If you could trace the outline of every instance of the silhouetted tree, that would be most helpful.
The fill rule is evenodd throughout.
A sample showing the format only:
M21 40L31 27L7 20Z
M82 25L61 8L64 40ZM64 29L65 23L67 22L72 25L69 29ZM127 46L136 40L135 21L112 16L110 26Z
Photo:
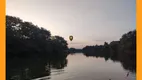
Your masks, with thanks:
M120 61L125 69L131 70L132 71L136 71L136 30L132 31L131 31L123 35L120 39L120 41L114 41L110 42L110 43L109 45L106 41L104 44L104 45L88 46L87 46L82 49L85 56L86 54L87 58L88 56L99 57L104 57L106 61L109 59L113 60L114 61Z
M7 68L6 67L7 76L7 80L11 79L12 78L21 78L20 80L32 79L33 78L39 77L46 76L50 75L50 69L51 67L59 69L61 69L65 67L67 63L66 56L67 58L67 53L66 53L68 49L66 40L62 37L58 36L51 36L51 32L41 27L39 27L29 22L24 21L17 17L7 15L6 18L6 60L7 58L6 62ZM11 71L16 68L17 71L15 72ZM29 59L29 58L34 60L26 60ZM42 61L39 60L42 59ZM44 68L46 67L47 69ZM16 57L18 58L15 58ZM44 59L46 60L43 60Z
M12 57L24 57L37 55L40 56L51 56L49 55L54 54L55 57L57 53L58 54L64 54L64 52L68 49L67 44L67 43L62 37L58 36L53 36L57 39L53 39L52 40L50 31L47 30L41 27L41 28L35 25L30 22L22 21L20 18L11 16L6 16L6 46L7 54L7 58Z

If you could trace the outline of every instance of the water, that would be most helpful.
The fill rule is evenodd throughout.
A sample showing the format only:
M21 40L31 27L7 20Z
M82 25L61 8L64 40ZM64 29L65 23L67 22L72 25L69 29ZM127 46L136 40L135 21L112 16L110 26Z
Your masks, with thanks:
M67 63L61 68L53 68L53 66L50 70L50 75L48 75L46 74L39 77L34 78L33 80L110 80L108 79L113 80L136 80L135 73L130 72L129 70L125 70L120 62L115 62L111 60L110 59L106 61L104 58L88 57L87 57L81 53L77 53L73 55L68 55L66 61L67 59ZM35 73L40 73L36 75L38 75L42 72L44 71L40 71L38 70L42 70L37 67L37 66L30 64L35 67L34 72L35 72L34 74L35 76ZM60 64L61 67L61 64L64 65L62 61L61 63L57 62ZM41 64L37 64L37 65L41 65L42 66ZM44 68L45 67L41 67L40 68ZM27 65L25 68L28 67ZM18 68L19 67L15 68L18 69ZM38 71L36 71L37 69ZM128 74L129 72L129 76Z

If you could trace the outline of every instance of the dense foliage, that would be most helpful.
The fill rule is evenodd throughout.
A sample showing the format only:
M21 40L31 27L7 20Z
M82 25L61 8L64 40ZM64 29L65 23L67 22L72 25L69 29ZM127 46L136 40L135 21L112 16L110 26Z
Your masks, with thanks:
M119 41L113 41L108 44L109 43L105 42L104 45L88 46L84 47L83 50L84 55L88 56L103 57L106 59L104 60L112 59L110 60L116 61L120 61L125 69L132 70L132 71L136 71L136 30L132 31L131 31L125 34L121 37Z
M8 16L7 14L6 19L6 51L7 59L15 57L21 57L38 56L47 56L45 57L52 56L57 56L64 55L66 56L65 52L68 48L67 45L68 45L66 41L62 37L58 36L51 36L51 35L50 31L47 30L41 27L41 28L36 25L35 25L30 22L23 21L19 18L18 17Z

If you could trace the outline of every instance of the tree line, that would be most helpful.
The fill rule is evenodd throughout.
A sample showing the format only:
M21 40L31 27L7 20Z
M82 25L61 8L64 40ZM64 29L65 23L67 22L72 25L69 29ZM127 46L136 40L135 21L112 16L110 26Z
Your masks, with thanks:
M7 59L13 58L16 57L20 57L20 58L32 56L47 56L45 57L51 56L49 57L54 56L56 57L61 56L67 56L66 52L68 49L67 42L63 37L59 36L51 36L51 32L42 27L39 27L30 22L24 21L18 17L17 17L6 15L6 55Z
M104 41L104 45L103 45L87 46L82 49L82 50L84 54L84 55L89 56L102 57L106 59L104 60L112 59L110 60L116 61L120 61L125 69L133 71L136 71L136 30L132 30L134 31L128 31L130 32L126 33L123 35L122 36L119 41L113 41L109 43L105 42Z

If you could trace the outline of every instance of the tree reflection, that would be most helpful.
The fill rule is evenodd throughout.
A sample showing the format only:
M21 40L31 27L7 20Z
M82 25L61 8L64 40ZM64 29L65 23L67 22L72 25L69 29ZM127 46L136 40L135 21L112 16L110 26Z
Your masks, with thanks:
M117 61L121 62L122 65L124 69L129 70L132 72L136 72L136 30L132 31L131 31L125 34L121 37L119 41L113 41L108 44L109 43L105 42L104 45L88 46L87 46L82 49L85 56L92 56L98 58L96 57L101 57L105 59L107 61L109 59L115 62Z
M55 59L53 58L37 58L23 59L19 58L15 59L12 60L7 62L7 71L6 69L7 74L6 72L7 78L6 76L7 80L28 80L32 79L46 76L50 76L51 74L51 68L58 69L62 69L67 66L67 61L66 57L63 57L59 58L59 57Z
M124 56L118 59L117 57L111 56L112 57L108 56L104 55L105 56L99 55L95 55L98 53L92 53L88 52L90 53L82 53L87 57L94 57L99 58L97 57L104 58L106 62L108 59L109 61L109 59L113 61L114 62L120 62L125 70L128 70L132 72L136 72L136 64L135 59L131 59L131 57L129 56Z

